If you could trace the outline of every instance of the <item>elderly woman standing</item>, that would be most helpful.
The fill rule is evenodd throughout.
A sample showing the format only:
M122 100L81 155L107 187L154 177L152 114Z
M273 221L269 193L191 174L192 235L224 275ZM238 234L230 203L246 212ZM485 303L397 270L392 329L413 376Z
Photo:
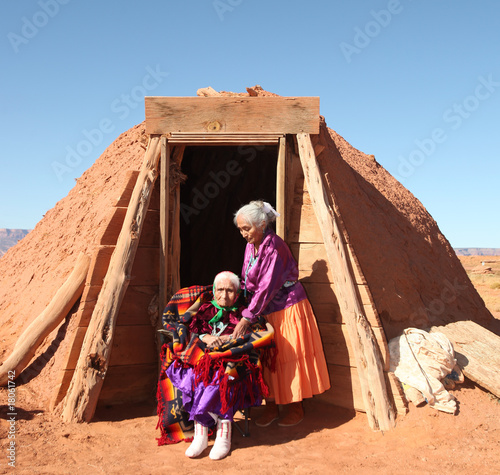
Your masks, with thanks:
M248 307L242 311L242 318L233 332L233 337L238 337L261 315L274 327L277 352L276 372L272 372L264 367L264 379L269 388L270 397L266 401L266 410L256 422L259 427L266 427L279 418L278 425L286 427L293 426L301 422L304 416L302 400L325 391L330 387L329 376L322 345L315 317L302 285L298 281L298 266L285 242L268 226L279 215L268 203L261 201L252 201L235 212L234 222L247 242L242 271L242 287L248 299ZM284 405L288 409L281 419L277 404Z

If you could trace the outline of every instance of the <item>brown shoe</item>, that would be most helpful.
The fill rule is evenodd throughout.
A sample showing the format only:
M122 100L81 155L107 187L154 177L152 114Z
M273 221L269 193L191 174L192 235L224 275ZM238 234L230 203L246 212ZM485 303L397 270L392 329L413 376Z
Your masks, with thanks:
M287 412L286 416L279 420L278 426L285 427L290 427L294 426L298 424L303 420L304 416L304 412L303 407L301 402L292 403L287 405L288 412Z
M274 401L266 401L266 405L263 413L254 423L259 427L268 427L273 422L279 418L279 411L277 406Z

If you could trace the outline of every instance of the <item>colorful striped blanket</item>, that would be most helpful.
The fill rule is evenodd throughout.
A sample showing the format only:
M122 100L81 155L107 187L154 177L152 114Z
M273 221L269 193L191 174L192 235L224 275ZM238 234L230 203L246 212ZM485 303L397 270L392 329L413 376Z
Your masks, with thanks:
M219 381L223 409L229 407L249 407L255 403L255 398L247 392L249 387L259 387L263 397L267 396L267 388L262 379L261 371L263 358L272 367L269 349L274 348L274 331L271 325L262 320L251 327L251 331L241 338L229 341L220 347L209 351L196 334L189 335L189 314L185 315L188 308L199 299L203 303L213 300L212 286L192 286L180 290L174 295L165 308L162 319L164 329L172 340L163 345L161 352L161 366L157 391L158 413L158 426L162 434L157 440L159 445L171 444L191 439L193 431L193 422L188 419L187 413L183 411L182 395L172 384L164 372L172 364L181 364L193 367L197 380L207 384L209 379Z

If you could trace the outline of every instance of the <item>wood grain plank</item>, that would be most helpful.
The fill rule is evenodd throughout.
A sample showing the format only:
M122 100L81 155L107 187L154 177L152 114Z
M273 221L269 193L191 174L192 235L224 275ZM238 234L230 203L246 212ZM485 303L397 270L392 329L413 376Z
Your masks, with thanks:
M171 133L167 135L169 143L174 144L184 144L192 146L204 146L217 145L230 146L247 144L250 145L276 145L283 136L282 134L228 134L215 132L213 133L198 134L188 133Z
M136 253L136 257L133 264L130 277L130 286L139 285L158 285L159 281L159 247L146 247L138 246ZM92 270L92 274L90 282L91 286L101 286L108 270L109 264L116 246L101 246L98 251Z
M334 284L327 282L323 283L317 282L308 282L307 279L302 279L301 282L305 289L309 299L314 309L316 305L329 305L340 313L340 305L337 296L337 291ZM380 327L379 319L375 318L374 313L367 313L366 318L372 327ZM342 323L346 323L345 318L342 318Z
M323 304L315 302L310 301L313 311L318 323L342 323L342 318L339 307L329 304Z
M323 401L337 406L364 412L366 412L362 395L358 372L356 368L351 367L328 364L328 368L331 382L331 389L322 394L315 397Z
M349 339L345 325L337 324L320 323L318 324L323 344L325 356L327 363L342 366L355 366L354 356L348 340Z
M157 285L152 285L148 286L129 286L123 299L117 319L117 326L128 325L151 325L151 321L149 311L149 307L158 291Z
M74 373L74 370L61 370L56 384L55 384L51 399L49 403L49 408L52 412L61 401L62 401L66 394L70 384L72 377Z
M87 329L86 327L78 327L75 334L74 338L73 343L69 352L68 351L66 362L64 366L63 366L65 370L75 370L76 366L81 350L83 342Z
M115 245L123 224L123 220L125 216L127 209L126 207L116 207L111 209L111 212L106 226L103 232L99 241L99 245L104 246Z
M89 283L92 286L102 286L103 281L105 276L108 269L110 260L115 247L114 245L110 246L100 246L95 254L92 259L90 271L91 275Z
M87 327L88 325L98 297L101 287L100 285L88 285L80 303L80 305L77 317L78 327Z
M285 173L287 177L287 180L285 184L285 195L288 197L285 209L285 232L286 242L290 243L290 237L292 229L291 222L296 210L294 205L295 197L295 183L299 174L302 173L299 157L295 152L295 141L293 136L288 135L286 138L286 148Z
M159 294L159 308L162 309L165 307L166 303L168 277L169 267L168 269L169 251L169 228L170 224L169 220L170 200L170 146L167 141L166 137L161 137L160 181L160 220L159 224L160 228L160 243Z
M319 134L319 97L223 97L145 97L146 134L165 134L171 132L194 133L253 133L294 134L302 132L314 134Z
M500 337L483 327L472 321L458 321L442 326L432 326L429 333L440 332L447 336L454 346L455 354L456 359L465 376L478 384L496 396L500 398L500 355L499 351L500 345Z
M408 413L408 403L404 394L403 388L398 380L395 375L391 372L387 372L386 374L389 386L391 387L391 391L393 396L394 403L398 416L402 416Z
M106 227L98 244L104 246L115 245L122 227L127 208L121 207L117 208L112 208L112 212ZM160 220L159 210L148 209L144 223L144 227L141 236L140 247L159 245L160 240L159 233L159 218Z
M127 403L137 403L145 401L153 401L156 393L157 377L157 363L153 364L146 364L123 366L116 366L110 367L103 385L101 391L98 404L99 407L117 405Z
M276 234L284 240L286 239L285 232L285 224L286 212L285 214L287 196L286 195L286 188L285 186L287 178L286 173L286 141L285 137L282 137L279 142L278 152L277 167L276 190L276 210L279 214L276 220Z
M333 275L330 269L327 260L326 252L324 244L322 242L318 243L290 243L290 249L298 264L299 272L299 278L302 282L306 281L309 283L329 283L333 282Z
M332 386L331 389L322 394L314 397L323 401L337 406L362 412L366 412L364 406L358 372L357 368L344 366L333 365L329 364L328 367ZM392 390L393 402L398 416L404 416L408 411L407 404L404 398L396 384L400 384L391 376L391 373L384 373L386 383Z
M320 334L325 348L325 355L327 355L327 362L332 364L356 367L356 362L355 355L350 340L347 326L345 324L327 323L319 323ZM382 328L373 328L375 337L381 349L381 353L384 361L384 365L388 368L389 364L389 355L388 348L383 346L384 336Z
M311 204L305 204L299 205L294 202L294 213L292 214L291 233L289 238L289 242L294 243L303 243L310 242L314 243L323 242L322 234L313 208Z
M159 264L160 252L159 247L139 247L137 250L135 259L131 270L130 279L130 286L159 286Z
M127 172L126 183L116 201L114 205L116 207L127 207L130 200L131 195L139 174L139 170L131 170Z
M149 323L148 325L138 325L116 326L110 357L109 366L122 366L153 363L157 362L157 357L155 339L155 331Z

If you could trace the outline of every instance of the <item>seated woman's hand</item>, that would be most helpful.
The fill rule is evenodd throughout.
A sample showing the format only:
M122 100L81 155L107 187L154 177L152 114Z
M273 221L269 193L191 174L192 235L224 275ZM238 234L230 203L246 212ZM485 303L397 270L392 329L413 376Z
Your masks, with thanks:
M227 342L231 340L231 335L227 335L215 336L207 335L203 338L203 342L206 343L207 347L210 349L220 346Z

